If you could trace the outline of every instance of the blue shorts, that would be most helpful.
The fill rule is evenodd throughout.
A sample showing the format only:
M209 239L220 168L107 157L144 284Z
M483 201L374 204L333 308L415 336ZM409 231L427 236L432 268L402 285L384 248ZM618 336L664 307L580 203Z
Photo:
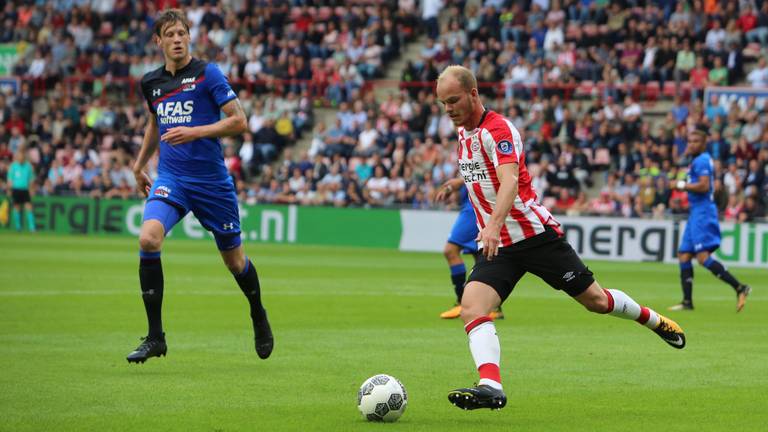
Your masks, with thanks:
M205 229L213 234L220 250L230 250L240 245L240 225L239 210L234 185L231 178L218 182L183 179L168 175L160 175L154 182L148 197L143 219L144 221L152 219L158 220L164 225L166 234L180 220L191 211ZM160 205L159 201L170 205Z
M478 249L476 239L479 231L477 227L475 215L472 209L462 209L452 228L451 232L447 241L450 243L455 244L463 248L463 253L476 253Z
M712 207L699 211L692 211L690 215L684 231L682 240L678 251L681 253L689 253L696 254L704 251L713 252L720 247L721 237L716 207Z

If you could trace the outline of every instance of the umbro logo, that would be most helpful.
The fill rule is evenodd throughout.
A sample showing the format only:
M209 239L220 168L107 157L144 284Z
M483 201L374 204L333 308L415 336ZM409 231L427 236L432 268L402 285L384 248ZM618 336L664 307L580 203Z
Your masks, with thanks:
M572 271L568 271L570 272L565 273L562 278L567 282L569 282L575 278L576 276L574 272Z
M159 95L162 93L160 89L153 89L152 94L153 97L161 96Z

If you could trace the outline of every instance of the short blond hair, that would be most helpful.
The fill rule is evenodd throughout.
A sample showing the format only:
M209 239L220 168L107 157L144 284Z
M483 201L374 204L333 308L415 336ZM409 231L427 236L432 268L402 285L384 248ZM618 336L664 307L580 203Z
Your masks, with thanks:
M438 78L438 82L447 76L452 76L458 81L463 90L469 92L473 89L477 88L477 80L472 71L461 65L450 65L444 69Z

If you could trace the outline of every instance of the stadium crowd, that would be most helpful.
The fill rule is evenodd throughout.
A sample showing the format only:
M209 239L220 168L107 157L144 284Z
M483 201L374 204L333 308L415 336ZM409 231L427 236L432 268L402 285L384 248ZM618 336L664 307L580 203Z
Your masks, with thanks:
M688 212L687 194L672 188L677 180L685 179L689 157L684 154L688 130L701 123L710 125L708 150L715 160L715 198L727 220L751 220L765 215L765 198L768 194L768 132L765 108L756 108L754 98L743 107L733 104L727 112L723 107L705 108L702 101L684 102L678 98L669 114L654 126L642 116L642 107L629 96L621 103L612 99L566 103L555 95L507 105L506 98L486 99L486 107L502 111L521 130L525 141L527 165L535 188L543 202L556 213L575 215L611 215L631 217L661 217ZM299 203L304 205L377 206L396 205L417 208L441 207L434 200L436 190L444 181L457 175L454 131L449 118L443 114L431 91L423 90L412 100L407 91L389 95L384 101L375 101L371 92L351 106L342 103L333 125L317 124L311 148L295 158L290 153L276 170L268 169L256 180L241 176L240 189L244 199L251 202ZM603 180L598 198L586 198L594 180ZM234 170L232 174L239 177L242 171Z
M528 168L542 201L556 213L658 217L687 212L686 194L670 187L686 173L685 136L694 123L707 123L710 128L708 150L715 160L715 196L724 217L731 220L751 220L765 215L768 192L768 107L751 100L745 105L719 106L719 101L702 99L705 86L736 84L745 79L754 87L768 87L764 46L768 46L768 2L627 2L535 0L530 2L494 1L448 2L403 0L364 6L264 6L259 2L231 1L224 7L194 1L188 8L195 56L214 60L235 84L249 119L249 132L241 138L224 138L225 161L245 202L348 206L444 207L434 201L436 189L447 179L457 176L454 129L436 100L430 87L445 64L464 64L479 75L486 106L506 114L524 135ZM130 83L161 64L151 42L151 23L157 9L178 3L94 2L94 9L71 2L50 1L41 6L5 7L0 41L30 43L26 54L14 67L13 74L25 77L17 95L0 97L0 182L15 151L25 149L38 177L37 194L70 194L110 198L136 196L130 166L142 139L146 110ZM402 89L379 99L363 83L381 75L388 62L398 56L404 43L421 30L428 36L417 61L408 62L402 74ZM645 114L641 98L652 99L652 93L675 98L669 114L657 121ZM318 100L338 109L332 124L313 123L313 110ZM311 128L312 144L308 150L295 151L290 144ZM587 198L598 187L598 197Z
M232 1L219 2L170 0L155 2L97 1L70 1L6 2L0 16L0 42L10 44L20 54L8 72L19 79L16 90L10 84L0 97L0 173L3 181L13 154L22 148L35 168L38 195L63 194L111 198L136 196L131 166L142 140L147 111L137 85L143 75L163 65L152 38L153 23L159 9L183 6L189 19L193 55L216 62L238 92L249 122L249 133L240 139L226 141L225 154L233 153L235 145L243 156L242 167L255 170L273 161L312 125L314 104L321 98L333 106L358 98L364 79L379 77L385 64L399 55L401 44L414 33L417 21L416 10L399 9L388 3L345 6L343 2L321 7L291 6L287 3Z

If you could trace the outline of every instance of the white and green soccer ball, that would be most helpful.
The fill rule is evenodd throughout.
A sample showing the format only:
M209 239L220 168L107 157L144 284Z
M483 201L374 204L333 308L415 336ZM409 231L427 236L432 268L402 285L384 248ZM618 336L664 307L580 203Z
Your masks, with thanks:
M400 381L389 375L383 374L379 374L369 378L363 383L358 392L357 400L359 409L364 419L371 421L393 422L401 417L406 408L408 399L406 390Z

